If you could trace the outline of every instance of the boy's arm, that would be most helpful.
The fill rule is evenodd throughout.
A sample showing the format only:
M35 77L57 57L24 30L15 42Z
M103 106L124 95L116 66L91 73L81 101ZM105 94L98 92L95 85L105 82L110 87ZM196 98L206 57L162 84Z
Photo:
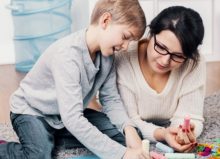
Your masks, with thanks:
M103 110L107 115L113 124L124 134L125 134L126 141L126 145L131 148L137 149L141 149L142 143L140 138L135 128L135 124L131 121L127 114L127 113L123 104L116 85L116 78L115 65L112 65L111 71L110 72L106 80L101 88L99 92L99 98L100 102L103 107Z
M127 125L129 126L126 126L124 130L125 134L126 142L127 147L131 148L135 148L139 149L142 148L142 143L141 139L138 134L135 128L131 126Z
M51 69L54 79L56 90L56 94L59 107L60 114L64 125L70 133L74 135L80 142L97 155L102 158L110 159L115 158L121 158L125 154L126 148L118 143L114 141L107 136L102 133L84 117L83 112L83 106L82 89L80 81L80 71L76 62L75 62L64 53L60 56L59 56L52 60Z
M109 74L106 80L100 89L99 94L99 98L100 102L103 107L103 110L107 115L110 119L113 124L123 133L125 126L127 126L129 125L134 127L135 125L131 121L128 116L123 104L116 85L116 77L115 66L114 63Z

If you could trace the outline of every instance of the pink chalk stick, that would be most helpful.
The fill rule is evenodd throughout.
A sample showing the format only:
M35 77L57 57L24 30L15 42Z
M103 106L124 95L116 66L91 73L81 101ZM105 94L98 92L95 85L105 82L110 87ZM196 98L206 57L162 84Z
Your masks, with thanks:
M186 129L190 130L190 116L188 114L186 117L185 115L184 121L183 128Z
M150 154L150 156L154 159L166 159L166 157L161 154L151 151Z

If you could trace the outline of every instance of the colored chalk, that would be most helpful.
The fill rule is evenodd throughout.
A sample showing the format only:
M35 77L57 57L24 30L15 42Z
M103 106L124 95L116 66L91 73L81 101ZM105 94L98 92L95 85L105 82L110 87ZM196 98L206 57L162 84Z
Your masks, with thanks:
M218 143L220 144L220 138L217 138L213 140L213 142Z
M142 140L142 146L143 150L147 152L148 153L149 153L150 141L146 139L144 140Z
M168 159L195 159L195 154L191 153L165 153L165 157Z
M162 143L158 142L156 145L156 149L157 148L166 153L173 153L174 151L172 148Z
M154 159L166 159L166 157L161 154L160 154L156 152L151 151L150 154L150 156Z
M198 156L207 157L212 156L213 158L213 156L217 158L220 158L220 144L216 143L212 144L206 143L202 144L204 143L199 143L197 147L197 154ZM210 157L209 159L211 159Z
M185 115L184 121L183 128L189 130L190 130L190 116L188 114L186 117Z

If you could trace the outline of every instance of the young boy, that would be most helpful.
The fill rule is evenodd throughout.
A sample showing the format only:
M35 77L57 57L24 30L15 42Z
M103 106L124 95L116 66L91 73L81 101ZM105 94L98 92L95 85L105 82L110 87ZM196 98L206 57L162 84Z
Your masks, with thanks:
M0 159L11 159L51 159L52 150L60 143L61 139L67 139L67 147L76 147L81 143L90 150L101 158L108 159L122 159L147 158L147 154L141 150L141 142L125 111L116 87L116 80L113 54L118 51L127 49L128 43L132 40L137 40L143 35L146 25L144 13L139 4L138 0L99 0L96 5L91 18L91 23L88 28L72 34L52 44L42 55L32 69L21 82L19 87L11 97L11 118L12 124L20 140L20 143L12 143L0 144ZM99 91L100 102L103 106L103 113L86 108L92 97ZM124 140L123 132L127 141ZM127 148L124 146L126 141Z

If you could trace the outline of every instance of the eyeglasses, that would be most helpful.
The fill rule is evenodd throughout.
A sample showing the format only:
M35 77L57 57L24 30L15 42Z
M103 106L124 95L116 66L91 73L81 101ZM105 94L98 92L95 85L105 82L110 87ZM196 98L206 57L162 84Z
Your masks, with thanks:
M166 48L163 47L165 46L160 46L162 45L158 43L156 39L156 35L154 35L154 50L158 53L162 55L170 55L170 59L171 59L176 62L180 63L184 62L187 58L179 54L183 54L178 52L174 52L170 53Z

